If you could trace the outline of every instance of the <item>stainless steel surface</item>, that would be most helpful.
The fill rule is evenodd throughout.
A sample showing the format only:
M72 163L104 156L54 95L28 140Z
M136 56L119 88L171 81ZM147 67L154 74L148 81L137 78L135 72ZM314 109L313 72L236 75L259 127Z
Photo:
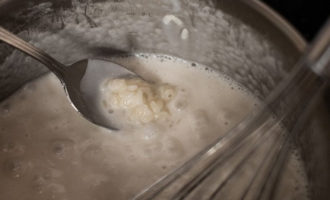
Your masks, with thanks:
M311 68L314 72L320 76L324 77L326 79L330 79L330 17L329 19L320 32L316 37L316 39L312 42L311 46L308 50L308 54L304 57L306 57L306 62L308 62L308 64L312 66Z
M94 104L92 99L86 97L92 96L83 92L81 88L81 83L85 75L87 75L86 72L90 60L86 59L78 61L74 63L69 66L65 66L50 56L46 53L21 39L13 34L4 29L0 25L0 39L10 45L22 51L32 57L38 60L42 63L59 78L73 107L77 111L82 114L82 116L96 124L112 130L117 130L117 128L110 122L106 118L97 108ZM111 71L115 71L117 73L108 73L109 78L116 78L115 76L135 75L134 73L123 67L119 65L114 63L108 62L108 66ZM93 76L93 73L88 75ZM104 71L100 72L104 74ZM95 98L97 97L92 95L93 97Z
M261 99L265 99L292 69L294 63L296 63L306 45L305 41L300 36L286 21L265 5L257 0L249 1L234 1L230 0L216 1L180 1L180 11L169 1L128 0L120 1L100 0L86 1L70 0L66 1L46 0L21 1L17 0L9 0L0 2L0 24L21 37L31 42L65 63L70 63L85 57L101 57L106 58L110 55L131 52L150 52L170 54L207 65L216 69L244 85L254 94ZM311 199L324 200L330 196L330 163L329 156L330 152L329 117L330 107L327 103L329 99L329 93L326 87L322 91L312 103L316 106L307 116L308 120L300 127L300 131L295 140L294 145L300 147L308 176ZM0 44L0 99L6 98L24 83L44 73L44 68L12 49ZM163 34L166 30L162 23L162 18L168 14L177 15L184 23L191 34L187 41L177 40L172 41L172 37L180 36L180 30L172 34ZM59 51L60 42L67 43L67 48ZM78 54L72 50L79 50ZM292 123L287 121L288 127ZM301 91L306 96L307 92ZM283 110L287 109L283 104Z

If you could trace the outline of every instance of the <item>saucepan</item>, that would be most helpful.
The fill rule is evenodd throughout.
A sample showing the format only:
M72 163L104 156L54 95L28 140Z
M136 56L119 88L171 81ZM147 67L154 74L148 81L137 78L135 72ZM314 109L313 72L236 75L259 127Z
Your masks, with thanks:
M201 1L197 0L188 1L166 0L155 1L147 0L30 0L23 1L17 0L0 0L0 25L42 49L64 63L68 64L87 57L105 57L133 52L142 52L166 54L197 62L213 68L224 74L244 86L256 97L262 101L266 99L272 92L291 71L306 47L306 42L300 35L287 21L261 2L254 0L250 1L210 0ZM330 195L330 162L329 158L330 128L329 120L330 106L330 93L325 86L317 95L313 102L315 106L308 114L308 120L292 143L300 151L308 182L309 198L318 200L327 199ZM6 99L26 83L46 73L45 67L8 46L0 42L0 101ZM294 119L285 123L294 123Z

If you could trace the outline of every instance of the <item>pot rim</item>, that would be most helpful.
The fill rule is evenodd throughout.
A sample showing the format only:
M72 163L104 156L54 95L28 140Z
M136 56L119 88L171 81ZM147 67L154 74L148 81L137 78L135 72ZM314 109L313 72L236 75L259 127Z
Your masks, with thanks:
M300 53L302 53L305 49L307 45L307 43L298 30L288 21L281 15L273 9L264 3L259 0L242 0L242 2L254 10L259 13L272 23L275 26L291 40L299 52Z

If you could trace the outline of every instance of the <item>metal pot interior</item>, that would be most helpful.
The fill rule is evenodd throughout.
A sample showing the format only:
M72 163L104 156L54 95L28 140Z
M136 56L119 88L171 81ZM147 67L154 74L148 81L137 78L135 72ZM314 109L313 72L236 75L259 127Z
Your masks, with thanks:
M169 54L207 65L225 74L244 86L258 98L265 99L291 69L301 53L305 46L304 40L282 19L271 10L259 2L229 1L162 1L136 0L132 1L88 0L72 0L68 1L48 0L33 0L29 1L9 0L0 1L0 25L17 34L21 37L37 46L64 63L68 64L87 57L102 57L106 58L112 55L125 54L135 52L147 52ZM329 186L329 160L325 159L326 152L328 152L329 136L324 135L328 130L316 120L319 116L318 111L315 116L297 142L303 152L303 157L309 175L312 199L326 199L330 193L325 188ZM4 44L0 44L0 100L4 99L25 83L47 72L45 67L23 54ZM172 17L168 13L175 14L180 20L167 27L163 24ZM184 29L189 32L188 39L183 33Z

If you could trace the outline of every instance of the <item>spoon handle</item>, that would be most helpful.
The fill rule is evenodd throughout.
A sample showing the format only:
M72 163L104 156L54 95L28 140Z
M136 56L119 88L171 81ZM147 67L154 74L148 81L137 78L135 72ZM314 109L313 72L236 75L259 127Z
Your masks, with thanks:
M57 75L57 76L62 77L66 70L66 66L59 62L43 51L29 43L25 41L13 34L6 30L0 26L0 40L1 40L10 45L20 50L30 56L34 58L42 63L51 71Z

